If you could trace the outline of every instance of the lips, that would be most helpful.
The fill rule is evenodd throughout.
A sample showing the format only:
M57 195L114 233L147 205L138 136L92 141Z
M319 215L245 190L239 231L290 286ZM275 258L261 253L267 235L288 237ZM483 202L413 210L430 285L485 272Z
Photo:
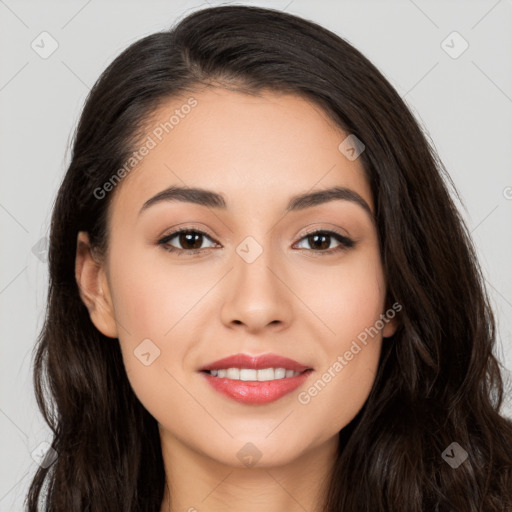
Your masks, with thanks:
M306 370L296 376L270 381L241 381L224 378L215 377L206 372L201 372L201 377L217 392L230 399L246 405L262 405L277 401L283 397L290 394L305 383L313 372L313 370Z
M298 372L303 372L312 369L308 366L286 357L270 353L257 356L253 356L245 354L238 354L221 359L208 364L200 368L199 371L214 370L232 368L261 369L270 368L283 368L287 370L292 370Z
M308 380L313 371L311 367L286 357L270 353L257 356L238 354L215 361L201 367L198 371L206 381L213 389L226 397L248 405L265 404L275 401L291 393ZM289 377L263 381L257 380L234 380L229 378L212 375L210 370L221 370L231 368L261 370L269 368L283 368L287 370L292 370L299 374Z

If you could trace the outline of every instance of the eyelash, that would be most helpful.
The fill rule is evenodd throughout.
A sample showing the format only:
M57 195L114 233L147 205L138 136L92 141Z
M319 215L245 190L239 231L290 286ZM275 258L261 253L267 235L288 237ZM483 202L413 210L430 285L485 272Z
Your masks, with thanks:
M340 245L333 249L326 250L304 249L298 249L302 251L316 252L318 256L322 256L331 255L351 248L356 244L353 240L346 236L336 231L326 230L316 230L305 233L299 240L299 242L311 235L318 234L322 234L330 236L340 243ZM211 240L214 241L208 234L200 230L191 228L181 228L160 239L157 243L163 246L164 250L175 254L179 256L191 255L193 256L206 250L207 251L213 249L212 247L203 249L180 249L169 245L169 241L181 233L196 234L204 235Z

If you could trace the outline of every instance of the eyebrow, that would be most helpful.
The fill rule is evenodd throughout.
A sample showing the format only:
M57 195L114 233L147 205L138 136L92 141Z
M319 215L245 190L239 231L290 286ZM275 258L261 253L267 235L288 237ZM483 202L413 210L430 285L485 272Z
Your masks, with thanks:
M192 203L210 208L225 210L227 209L227 204L222 194L206 189L175 186L171 186L152 197L145 202L140 211L139 215L153 205L163 202L171 202L176 201ZM335 200L344 200L352 202L362 207L374 222L374 215L368 203L356 192L351 189L343 187L335 186L335 187L298 195L291 197L284 213L299 211Z

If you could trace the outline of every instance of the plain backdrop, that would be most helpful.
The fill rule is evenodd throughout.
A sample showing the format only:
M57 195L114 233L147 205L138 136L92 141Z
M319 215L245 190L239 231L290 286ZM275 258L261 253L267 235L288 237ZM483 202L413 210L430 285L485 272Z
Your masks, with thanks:
M37 466L30 453L42 442L52 438L37 408L32 385L32 349L44 319L48 276L45 247L53 201L69 160L69 142L88 91L108 64L129 44L147 34L165 29L190 12L220 2L180 1L40 1L0 0L0 222L1 232L0 293L1 356L0 361L0 512L22 510L23 499ZM349 41L377 66L405 100L432 141L452 177L464 203L458 203L472 233L498 320L499 334L497 354L504 367L512 369L512 16L512 0L446 1L407 0L395 1L328 1L282 0L250 3L254 5L272 7L316 21ZM510 393L504 414L512 417Z

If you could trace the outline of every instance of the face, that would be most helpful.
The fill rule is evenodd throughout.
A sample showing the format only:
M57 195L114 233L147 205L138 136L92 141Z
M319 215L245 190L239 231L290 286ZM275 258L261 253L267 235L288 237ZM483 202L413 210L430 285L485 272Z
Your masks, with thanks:
M117 185L111 205L109 249L103 264L95 266L85 251L77 254L77 278L93 322L101 332L119 340L129 381L141 403L159 423L161 435L170 442L230 466L244 466L244 451L256 450L259 467L285 464L332 440L363 406L374 382L383 338L393 334L397 326L386 314L386 284L380 259L377 230L372 220L373 201L360 159L338 149L348 135L332 124L320 108L296 95L267 93L258 97L212 88L183 98L170 100L158 111L144 140L148 150L135 168ZM238 389L245 398L258 387L263 389L253 401L237 399L218 391L209 381L224 378L208 376L199 369L215 361L241 353L250 356L273 354L291 359L310 369L298 378L298 386L284 393L281 379ZM170 187L206 189L221 197L200 205L185 195L154 198ZM294 202L293 197L338 187L341 194ZM271 401L264 398L277 391L285 394ZM232 378L226 389L236 394ZM176 110L171 129L165 124ZM78 239L86 244L87 236L81 232ZM264 367L280 367L277 361Z

